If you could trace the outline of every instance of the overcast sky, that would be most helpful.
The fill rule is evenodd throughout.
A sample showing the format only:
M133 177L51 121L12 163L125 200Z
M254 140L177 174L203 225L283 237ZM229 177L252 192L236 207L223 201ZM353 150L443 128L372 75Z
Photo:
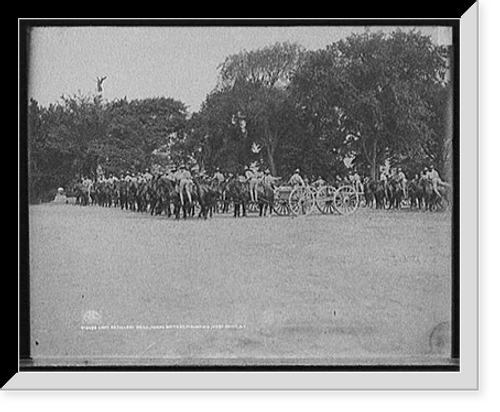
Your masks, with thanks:
M191 112L197 111L208 93L215 87L217 79L217 67L227 56L245 49L250 50L285 41L295 42L311 50L319 49L351 34L364 32L365 27L341 27L309 26L283 27L42 27L33 29L31 39L29 82L28 94L44 106L58 101L62 95L82 94L86 95L96 93L96 77L108 76L103 85L103 96L107 101L125 97L129 99L166 96L179 100L186 104ZM432 36L434 41L438 41L443 32L436 27L417 27L423 34ZM371 27L372 31L392 31L397 27Z

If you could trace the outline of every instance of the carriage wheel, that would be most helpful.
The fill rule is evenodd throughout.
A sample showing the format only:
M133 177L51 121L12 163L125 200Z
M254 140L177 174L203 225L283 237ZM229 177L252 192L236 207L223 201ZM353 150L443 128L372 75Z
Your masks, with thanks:
M309 188L305 187L296 187L291 193L289 199L289 204L291 212L295 215L307 215L312 212L315 201L313 192Z
M223 213L224 206L224 202L222 200L218 200L215 202L215 206L214 208L216 213L219 214Z
M282 216L288 216L290 213L290 209L289 204L287 200L279 199L275 199L272 206L274 211L279 215Z
M356 191L353 187L347 186L341 186L336 192L334 198L334 205L336 209L340 214L345 215L351 214L355 212L359 205L359 199L358 195Z
M247 204L246 209L248 213L255 213L259 211L259 207L257 202L249 201Z
M336 192L335 188L331 186L322 186L316 193L315 197L316 205L319 211L324 214L331 214L335 213L336 209L334 201Z

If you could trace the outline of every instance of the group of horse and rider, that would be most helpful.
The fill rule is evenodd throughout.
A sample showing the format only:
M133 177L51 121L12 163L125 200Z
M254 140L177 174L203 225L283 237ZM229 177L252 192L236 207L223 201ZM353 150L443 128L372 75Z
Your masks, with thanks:
M353 187L367 206L386 209L391 207L399 194L398 204L405 201L413 207L422 208L441 201L449 187L449 183L443 182L434 166L426 167L409 181L401 166L388 171L382 171L378 180L362 177L354 168L343 178L337 175L333 180L328 181L319 176L310 180L303 176L298 167L287 180L272 175L269 169L261 169L256 163L244 166L240 173L223 172L218 166L211 176L196 167L191 168L184 164L154 170L146 169L142 172L126 172L118 176L111 173L106 176L102 175L98 179L82 178L74 187L78 203L83 205L90 204L119 207L123 209L171 215L171 204L177 218L182 210L185 216L194 210L193 205L197 204L201 208L200 215L206 217L208 213L212 213L216 204L223 204L226 211L231 203L237 215L241 205L245 214L245 205L252 204L272 208L274 193L278 186L287 185L293 188L300 186L309 186L317 190L326 185L339 186L348 184Z
M220 168L216 168L215 173L211 176L204 171L199 171L197 167L190 168L184 164L177 166L170 166L162 170L151 171L150 169L137 173L128 171L118 176L111 174L107 176L103 175L96 179L82 178L73 188L77 198L77 203L83 205L92 204L121 207L123 209L138 211L149 211L153 214L171 214L171 204L174 208L173 213L178 217L180 211L184 211L185 216L194 210L193 206L198 205L201 209L200 213L205 216L212 211L217 202L231 203L261 203L270 197L269 193L273 192L280 178L272 176L269 169L262 171L254 165L246 166L240 175L229 173L225 176Z
M389 208L400 208L404 202L411 208L415 208L429 210L442 209L449 205L451 199L449 195L450 184L443 181L434 165L430 165L429 167L425 166L420 172L414 174L410 181L401 167L394 168L389 171L384 169L381 173L379 180L372 180L366 177L361 185L359 185L359 177L353 179L356 187L360 187L366 204L380 209Z

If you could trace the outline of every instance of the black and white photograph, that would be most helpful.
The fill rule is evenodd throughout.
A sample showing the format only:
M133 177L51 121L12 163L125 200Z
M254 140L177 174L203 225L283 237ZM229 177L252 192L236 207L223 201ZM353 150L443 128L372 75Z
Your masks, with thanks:
M76 21L28 24L26 42L26 123L29 292L24 367L148 367L217 370L278 370L399 368L454 371L460 370L458 229L459 185L458 26L454 21L396 22L387 21L247 22L124 21L86 24Z

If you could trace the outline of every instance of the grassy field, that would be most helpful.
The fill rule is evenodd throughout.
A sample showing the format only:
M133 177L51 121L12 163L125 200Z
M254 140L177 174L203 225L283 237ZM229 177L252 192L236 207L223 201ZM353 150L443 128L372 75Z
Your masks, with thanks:
M449 330L451 299L451 217L450 213L391 212L362 209L350 216L311 215L306 217L235 218L219 215L206 221L196 219L181 221L112 209L66 205L41 205L30 207L31 346L34 359L64 359L86 362L122 359L171 363L224 362L239 360L272 362L276 359L317 363L340 363L345 359L436 359L449 354Z

